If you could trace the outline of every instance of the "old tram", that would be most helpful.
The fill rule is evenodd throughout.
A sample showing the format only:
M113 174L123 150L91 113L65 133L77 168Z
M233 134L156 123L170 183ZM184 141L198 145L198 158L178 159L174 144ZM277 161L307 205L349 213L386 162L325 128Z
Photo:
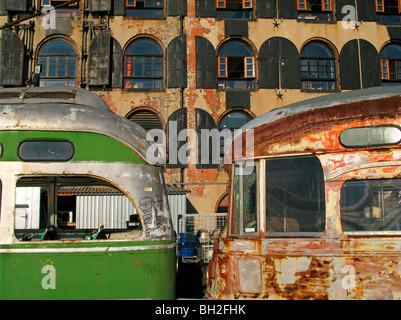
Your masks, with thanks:
M214 254L209 266L206 298L214 299L401 299L401 86L369 89L330 95L301 102L269 112L244 125L242 133L234 138L233 158L243 160L229 166L231 195L227 228L218 238L214 246ZM247 132L253 132L254 145L249 148L245 142ZM235 148L235 141L242 138L239 148Z
M172 226L161 167L146 160L147 146L144 129L114 114L100 97L88 91L76 88L15 88L0 90L0 172L1 190L0 241L0 299L90 299L133 298L175 299L176 242Z

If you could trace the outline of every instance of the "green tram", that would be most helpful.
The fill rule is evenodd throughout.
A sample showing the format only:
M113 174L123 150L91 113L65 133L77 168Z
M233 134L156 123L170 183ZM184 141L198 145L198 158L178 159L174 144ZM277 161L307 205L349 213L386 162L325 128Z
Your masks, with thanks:
M147 143L145 130L130 121L114 114L99 96L79 88L14 88L0 90L0 189L1 197L0 226L0 299L171 299L175 299L176 244L161 167L146 160Z

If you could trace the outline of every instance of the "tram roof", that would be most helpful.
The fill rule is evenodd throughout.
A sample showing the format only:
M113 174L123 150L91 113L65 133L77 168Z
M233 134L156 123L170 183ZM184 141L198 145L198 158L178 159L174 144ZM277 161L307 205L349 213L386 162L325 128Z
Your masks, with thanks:
M270 123L283 118L289 116L308 111L318 109L322 109L344 104L367 100L371 100L389 97L399 95L401 95L401 86L390 86L386 87L378 87L332 94L306 100L291 104L290 105L272 110L252 120L240 128L244 131L255 128L265 124Z
M0 130L40 130L63 131L73 131L92 132L107 135L127 145L137 153L145 160L148 146L146 139L146 131L138 125L112 112L104 100L94 93L83 89L71 87L32 88L28 87L22 88L0 88Z

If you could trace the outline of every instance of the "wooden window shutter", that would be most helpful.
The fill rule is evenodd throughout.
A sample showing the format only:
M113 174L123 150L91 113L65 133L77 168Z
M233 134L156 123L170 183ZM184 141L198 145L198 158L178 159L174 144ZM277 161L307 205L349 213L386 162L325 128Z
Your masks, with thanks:
M187 36L184 34L173 39L169 44L167 48L167 88L187 88Z
M206 39L200 36L195 36L196 54L196 84L197 88L210 89L217 89L218 68L217 63L217 57L215 49L213 45Z
M278 3L278 9L279 11L278 18L289 19L297 19L298 15L297 5L297 1L293 0L278 0L277 5ZM304 1L306 0L302 0L300 1Z
M22 12L26 12L28 7L27 4L27 0L3 0L4 4L4 9L7 11Z
M280 37L274 37L269 39L263 43L259 52L258 61L258 71L259 87L273 89L277 88L300 89L300 59L298 50L294 44L287 39ZM280 82L280 69L281 71L281 85Z
M169 161L166 166L169 168L187 168L189 164L180 162L180 157L178 157L178 152L182 149L188 149L187 141L178 141L177 137L182 130L187 129L187 108L180 108L173 112L168 119L167 126L167 138L169 157ZM176 131L172 131L174 127Z
M381 75L383 80L389 80L390 78L389 66L389 62L388 59L381 59Z
M360 77L359 61L358 48L358 44L357 40L351 40L345 44L341 50L340 57L340 70L341 86L342 90L353 90L361 88Z
M366 40L360 39L361 64L362 74L363 88L375 87L381 85L381 80L380 61L379 54L377 50L373 44Z
M197 144L197 169L210 168L216 168L220 161L219 153L220 153L219 147L220 145L219 132L218 134L217 126L212 116L206 111L202 109L197 108L195 112L196 122ZM202 129L207 129L207 131L203 131L203 140L202 137ZM205 132L210 133L206 138Z
M219 77L223 78L227 78L228 76L227 59L227 57L219 57L218 72Z
M90 12L111 12L111 1L107 0L90 0Z
M279 66L281 69L281 87L289 89L299 89L301 81L301 72L300 59L299 52L295 45L289 40L284 38L279 38L279 42L281 58L279 60Z
M254 78L255 76L255 58L252 56L248 57L245 57L244 60L244 69L245 78Z
M110 83L110 73L111 65L110 67L111 43L111 39L110 30L105 30L107 31L103 31L94 37L90 44L89 48L88 61L88 85L97 86L108 86Z
M125 0L114 0L113 3L113 14L117 16L123 16L125 13Z
M0 84L7 86L23 86L23 76L24 54L24 46L22 42L18 36L14 32L6 30L1 30L0 43Z
M110 61L112 61L112 68L111 73L112 71L111 79L113 88L122 88L123 80L122 81L123 65L123 55L122 48L120 44L115 38L111 38L112 44L112 49Z
M187 0L169 0L168 3L168 15L171 16L186 16L187 14Z
M276 17L277 13L277 9L276 0L257 0L256 3L256 9L257 17L260 18L269 18L271 19Z
M216 5L216 0L196 0L195 3L195 15L198 17L215 17L216 15L216 9L217 3Z

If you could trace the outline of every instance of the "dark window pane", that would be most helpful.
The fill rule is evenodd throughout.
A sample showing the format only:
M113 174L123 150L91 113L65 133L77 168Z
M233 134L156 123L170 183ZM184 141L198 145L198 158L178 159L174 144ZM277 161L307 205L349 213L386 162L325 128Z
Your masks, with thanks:
M382 180L348 181L344 183L341 192L341 219L344 232L401 231L401 179L384 179Z
M325 227L325 196L323 172L322 167L317 157L304 157L302 158L267 160L266 173L266 228L268 233L313 232L323 232Z
M24 141L20 145L18 150L20 158L25 161L68 161L73 157L74 153L74 148L71 142L67 141Z

